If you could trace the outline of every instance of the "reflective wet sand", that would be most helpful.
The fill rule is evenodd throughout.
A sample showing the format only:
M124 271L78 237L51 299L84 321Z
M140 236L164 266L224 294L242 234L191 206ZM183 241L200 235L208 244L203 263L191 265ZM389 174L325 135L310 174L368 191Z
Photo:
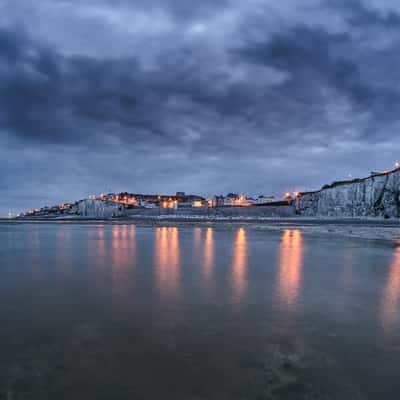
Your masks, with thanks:
M396 246L375 242L303 235L298 229L287 229L282 232L262 232L243 227L224 229L213 227L137 227L133 225L28 225L0 226L0 399L183 399L358 399L397 398L400 388L398 369L400 362L400 251Z

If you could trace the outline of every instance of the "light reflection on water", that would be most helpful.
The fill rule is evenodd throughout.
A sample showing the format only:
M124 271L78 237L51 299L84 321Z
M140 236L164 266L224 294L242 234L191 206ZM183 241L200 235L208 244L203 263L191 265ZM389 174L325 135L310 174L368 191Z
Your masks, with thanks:
M112 226L99 225L86 231L87 237L81 242L87 241L88 258L92 260L95 280L108 271L110 271L111 283L115 293L126 293L132 289L132 282L125 279L139 263L138 255L142 251L138 248L137 227L133 225L117 224ZM302 276L304 268L304 237L299 229L285 229L280 235L276 268L276 284L274 291L279 301L287 306L287 310L293 309L298 303L302 287ZM183 264L189 261L182 258L181 247L187 245L181 243L180 229L176 227L160 227L154 229L153 240L147 244L153 247L153 264L148 266L154 270L154 282L156 290L162 295L174 296L178 295ZM193 231L193 262L198 263L203 279L201 284L207 289L214 285L223 265L216 240L221 233L211 227L203 228L195 227ZM229 279L235 301L242 301L247 297L248 273L250 267L251 249L247 229L239 228L234 231L229 258ZM400 247L396 247L389 263L380 302L381 323L386 333L390 332L400 322ZM60 273L65 274L73 261L74 239L72 227L57 226L54 238L56 259L55 263ZM33 226L29 235L30 265L36 277L43 277L44 271L39 267L46 259L45 248L49 246L49 237L43 237L39 226ZM342 291L351 292L357 279L357 255L352 247L348 247L342 254L340 270L338 270L338 280ZM15 245L15 241L9 240L2 243L8 243L10 247Z
M204 273L207 278L211 278L214 266L214 234L213 229L209 227L208 229L207 227L204 243Z
M400 247L397 247L394 253L392 262L389 268L388 279L384 291L382 307L382 313L383 325L386 332L389 333L395 324L399 320L400 308Z
M201 247L202 245L202 229L199 227L195 227L193 230L193 246L194 244L193 251L193 257L197 259L200 259L202 255L201 253L202 251Z
M87 264L90 268L90 278L100 291L106 282L116 299L128 299L130 293L133 289L132 277L138 262L137 246L136 239L136 227L133 225L121 225L117 224L110 226L99 225L87 231L87 235L86 240L82 240L80 244L87 246ZM74 250L70 248L68 251Z
M36 319L37 335L43 330L47 334L61 326L65 333L62 340L49 346L49 361L42 355L45 366L58 358L53 349L66 347L66 352L73 354L78 344L84 343L80 356L94 377L110 361L121 377L130 368L146 382L166 379L157 396L148 396L146 390L158 392L156 386L147 387L140 392L140 398L162 398L161 389L172 390L170 399L213 398L213 393L224 393L223 382L241 382L243 366L261 365L259 376L265 376L264 367L276 356L278 364L286 360L278 358L286 351L304 345L289 360L305 357L309 350L312 357L304 363L316 367L312 373L318 381L325 378L324 369L338 367L329 376L328 382L343 371L363 391L369 385L372 394L375 376L384 395L364 398L392 398L400 389L400 384L393 377L400 360L400 354L396 350L400 341L400 249L368 242L355 242L305 236L297 229L286 229L281 233L261 232L247 228L224 229L212 227L179 228L171 227L142 228L127 224L86 226L20 226L5 232L5 240L0 240L0 266L2 273L0 284L0 320L7 320L6 329L0 330L0 354L7 350L7 341L12 336L16 343L29 343L32 315L41 316ZM210 392L193 397L191 391L200 374L210 385ZM11 365L19 348L10 349ZM83 321L83 329L75 330L76 321ZM381 359L380 370L376 371L375 357ZM30 355L40 347L33 342ZM237 391L237 397L220 397L240 399L243 392ZM330 361L318 368L322 359ZM103 377L113 372L105 368ZM86 337L76 337L82 330ZM259 354L271 348L272 353ZM22 360L26 352L22 347Z
M155 273L158 290L159 288L160 293L167 295L173 295L177 294L180 270L180 254L179 231L177 227L162 227L155 230L154 243Z
M281 238L279 255L278 280L278 291L281 301L290 306L297 303L301 284L301 278L303 258L303 242L301 230L293 230L285 229Z
M120 270L125 270L130 266L136 264L136 246L135 225L114 225L112 229L112 239L111 243L112 249L112 264L115 269Z
M232 277L233 286L235 294L236 299L240 300L244 293L246 289L246 279L247 257L247 236L245 228L239 228L236 233L235 239L233 244Z

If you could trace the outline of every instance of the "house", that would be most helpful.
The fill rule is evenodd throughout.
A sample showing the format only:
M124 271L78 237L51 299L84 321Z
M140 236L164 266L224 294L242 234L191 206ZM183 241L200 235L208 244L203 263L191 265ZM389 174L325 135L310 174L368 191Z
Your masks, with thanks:
M260 205L265 204L272 203L276 201L275 197L273 196L269 196L261 195L257 197L256 204Z
M224 198L224 206L232 206L237 205L240 196L238 194L230 193Z
M225 200L224 196L220 195L215 195L211 200L211 206L214 207L219 207L224 206L224 200Z
M207 202L203 200L195 200L193 201L192 202L192 207L203 207L207 205Z
M251 206L256 204L256 200L250 197L248 197L244 195L240 195L232 193L229 193L224 199L224 205L227 206Z

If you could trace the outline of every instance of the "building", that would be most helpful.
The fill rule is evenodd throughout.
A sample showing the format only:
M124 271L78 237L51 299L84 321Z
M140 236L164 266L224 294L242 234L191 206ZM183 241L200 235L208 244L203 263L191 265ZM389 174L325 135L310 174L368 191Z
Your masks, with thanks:
M244 195L240 195L232 193L229 193L224 199L224 206L251 206L257 204L256 200L250 197L248 197Z
M228 193L224 198L224 206L233 206L238 204L240 195L234 193Z
M260 195L256 200L256 204L261 205L275 202L276 200L274 196L270 196Z
M221 196L215 195L211 200L211 206L214 207L219 207L224 206L224 200L225 200L224 196L220 195Z
M192 203L192 207L205 207L207 204L208 203L204 200L194 200Z
M134 208L138 207L145 208L175 208L173 209L197 206L206 205L206 201L203 197L195 195L188 195L184 192L178 192L174 195L148 194L136 194L125 192L117 193L101 194L98 196L90 196L90 198L105 201L111 201L123 205L127 208Z

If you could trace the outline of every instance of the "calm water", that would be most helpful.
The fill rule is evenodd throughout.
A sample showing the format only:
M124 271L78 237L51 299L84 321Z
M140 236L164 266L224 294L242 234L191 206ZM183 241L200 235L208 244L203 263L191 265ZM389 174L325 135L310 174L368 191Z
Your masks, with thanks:
M397 399L400 391L400 248L383 244L334 238L303 236L298 230L270 233L244 228L154 228L129 225L0 225L0 399L158 399L189 400L216 399Z

